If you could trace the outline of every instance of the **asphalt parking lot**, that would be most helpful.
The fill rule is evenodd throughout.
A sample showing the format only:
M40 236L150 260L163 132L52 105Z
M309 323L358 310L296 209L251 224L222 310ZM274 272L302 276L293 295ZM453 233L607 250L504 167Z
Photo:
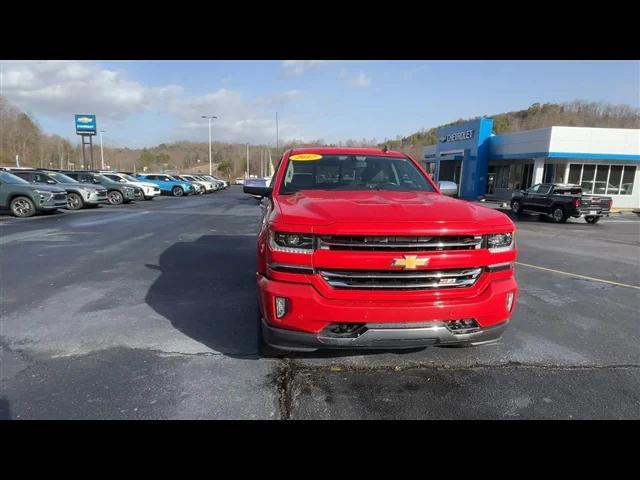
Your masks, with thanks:
M516 219L520 252L516 276L521 287L517 311L500 343L470 349L434 348L396 352L323 352L291 355L284 359L261 358L257 352L255 292L255 236L260 221L258 202L234 187L211 195L183 198L161 197L149 202L18 219L0 214L0 418L29 419L531 419L640 418L640 217L632 214L615 215L593 226L576 219L560 226L533 216Z

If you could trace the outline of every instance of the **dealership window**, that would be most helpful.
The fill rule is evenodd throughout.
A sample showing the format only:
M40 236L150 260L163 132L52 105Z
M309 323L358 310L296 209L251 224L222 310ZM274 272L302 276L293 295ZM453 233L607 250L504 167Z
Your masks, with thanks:
M607 195L631 195L633 192L633 185L637 166L626 165L590 164L571 164L569 167L569 175L568 182L571 184L580 184L585 194L588 193Z

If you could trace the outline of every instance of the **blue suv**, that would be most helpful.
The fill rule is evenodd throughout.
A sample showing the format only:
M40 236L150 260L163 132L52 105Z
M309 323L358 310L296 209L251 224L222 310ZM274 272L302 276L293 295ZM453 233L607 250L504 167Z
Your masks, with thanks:
M170 194L174 196L180 196L193 194L196 191L191 183L178 179L166 174L137 174L136 177L147 182L152 183L160 187L160 188L163 193Z

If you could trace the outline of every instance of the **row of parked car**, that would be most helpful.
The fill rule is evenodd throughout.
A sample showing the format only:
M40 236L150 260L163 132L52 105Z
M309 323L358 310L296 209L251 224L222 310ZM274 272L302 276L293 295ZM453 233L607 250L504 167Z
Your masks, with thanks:
M0 210L7 210L16 217L29 217L38 212L49 213L61 208L72 210L95 207L100 204L118 205L139 200L151 200L157 196L163 194L179 197L189 195L212 193L228 187L228 182L211 175L177 175L145 173L136 175L129 172L42 169L11 167L0 167Z

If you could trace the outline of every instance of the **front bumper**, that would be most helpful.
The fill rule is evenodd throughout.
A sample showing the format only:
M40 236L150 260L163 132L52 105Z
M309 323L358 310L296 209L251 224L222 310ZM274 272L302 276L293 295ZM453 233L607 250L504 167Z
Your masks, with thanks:
M57 196L53 196L45 200L41 200L37 198L35 200L36 209L45 211L50 210L54 210L60 208L65 208L67 205L66 193L63 198L62 194L57 194Z
M339 299L326 297L310 284L285 282L257 275L260 310L264 322L263 333L266 342L277 348L312 350L319 348L409 348L432 345L459 344L471 345L493 341L500 337L515 309L518 286L511 272L485 273L484 278L474 287L462 290L454 297L434 296L430 299L409 298L407 294L395 300L381 298L378 294L368 299L349 298ZM354 338L337 337L326 333L328 327L336 323L356 323L366 326L366 332ZM463 319L474 319L480 328L473 333L455 333L449 329L446 322ZM275 313L275 297L286 297L288 302L288 311L281 319L277 319ZM510 310L505 307L508 293L513 293L515 297Z
M366 331L355 338L342 338L325 335L321 333L316 334L289 330L272 327L262 320L262 333L264 341L272 347L278 349L296 351L314 351L320 348L341 349L398 349L417 348L429 346L474 346L494 342L501 337L508 324L508 320L498 325L481 329L471 333L463 333L457 334L451 331L444 322L435 321L422 323L414 325L398 324L365 324Z
M109 203L106 189L102 195L98 194L98 192L93 192L87 195L85 194L81 194L85 204L92 205L107 204Z
M160 189L146 188L143 189L145 199L146 198L153 198L160 195L162 193Z

